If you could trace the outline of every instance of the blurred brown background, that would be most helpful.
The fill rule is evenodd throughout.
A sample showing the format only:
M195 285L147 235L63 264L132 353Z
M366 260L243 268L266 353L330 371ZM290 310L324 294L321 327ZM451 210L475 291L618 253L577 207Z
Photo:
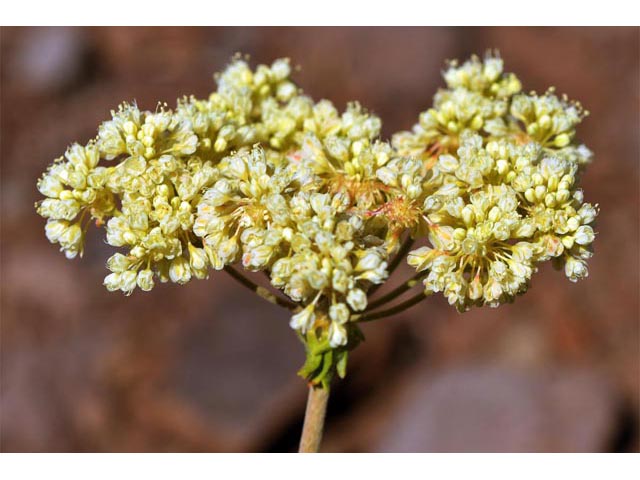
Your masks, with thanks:
M639 29L628 28L2 28L1 37L2 282L1 451L292 451L296 449L307 389L296 373L303 360L302 347L289 327L286 313L255 298L221 273L186 286L164 285L147 294L136 292L130 298L107 292L101 285L110 249L96 230L89 236L85 258L69 262L44 238L44 222L34 211L36 177L74 140L83 142L94 136L98 125L120 101L135 99L142 108L153 109L159 99L172 105L183 94L207 95L213 87L212 76L237 51L252 54L252 62L269 62L286 55L303 68L296 79L314 99L330 98L341 108L353 98L384 118L384 135L412 126L441 83L442 61L496 48L527 88L542 92L551 85L581 101L591 112L578 134L597 155L583 179L587 200L602 206L589 278L575 285L546 264L534 278L530 292L511 305L459 315L438 295L395 318L365 326L366 342L351 356L348 378L334 387L323 450L331 451L638 451L640 359L639 316Z

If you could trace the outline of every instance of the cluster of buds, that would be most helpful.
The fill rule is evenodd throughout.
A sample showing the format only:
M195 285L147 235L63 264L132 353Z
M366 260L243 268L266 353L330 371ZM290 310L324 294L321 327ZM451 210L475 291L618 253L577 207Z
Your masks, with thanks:
M422 113L412 131L396 133L390 143L380 139L381 120L353 102L341 114L328 99L315 102L291 80L292 68L285 58L252 70L245 59L238 57L216 78L218 86L208 99L182 98L174 111L161 104L154 112L142 111L134 104L122 104L98 130L97 137L84 146L75 144L39 179L38 188L47 198L37 204L38 213L47 219L46 234L70 259L82 254L86 228L91 221L106 228L106 242L119 250L107 261L106 288L130 294L136 289L151 290L157 280L182 284L223 269L264 298L292 310L290 321L307 348L307 362L300 373L314 384L326 384L334 373L344 375L348 351L361 340L358 323L392 314L435 292L442 292L459 311L486 304L496 306L525 291L539 261L553 260L573 282L586 276L597 206L584 202L578 176L593 154L575 140L575 128L587 113L578 105L549 91L542 96L521 93L521 83L514 74L504 72L501 58L489 55L484 60L474 57L462 65L451 62L444 74L447 87L436 94L433 108ZM417 275L390 294L371 300L372 294L404 259L416 269ZM385 310L383 305L421 282L424 288L415 298ZM237 267L266 274L273 291L258 285L238 271Z

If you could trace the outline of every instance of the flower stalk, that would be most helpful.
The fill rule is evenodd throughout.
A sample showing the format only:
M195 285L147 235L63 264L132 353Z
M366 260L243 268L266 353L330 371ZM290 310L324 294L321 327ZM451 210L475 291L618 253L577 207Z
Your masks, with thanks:
M400 296L407 291L418 285L420 281L427 274L424 272L419 272L403 283L391 291L384 295L372 301L368 304L367 310L370 311L378 307L388 303Z
M329 387L321 387L309 386L309 390L302 433L299 448L299 453L318 453L320 449L323 434L327 408L330 391Z
M411 297L405 301L387 309L375 311L370 313L366 313L356 316L354 316L353 321L360 322L367 322L395 315L404 311L414 306L426 298L427 294L425 292L421 292Z
M235 280L268 302L285 308L292 311L299 308L297 304L282 298L271 292L270 290L255 283L231 266L225 266L224 270Z

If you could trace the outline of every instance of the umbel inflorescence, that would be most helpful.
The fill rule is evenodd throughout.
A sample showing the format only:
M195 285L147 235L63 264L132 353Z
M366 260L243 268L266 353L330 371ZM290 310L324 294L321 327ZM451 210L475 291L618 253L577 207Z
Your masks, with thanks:
M551 259L573 281L586 277L597 207L585 202L578 182L581 171L591 160L592 152L574 139L576 127L587 114L579 104L553 94L523 93L517 76L503 71L503 60L489 54L483 60L473 57L462 65L450 61L443 75L447 86L435 95L433 107L422 113L411 131L396 133L390 142L380 139L381 119L352 102L341 114L328 99L315 102L291 80L292 69L287 58L251 70L246 60L237 56L217 78L217 90L206 99L182 97L173 111L160 104L154 112L140 110L136 104L123 104L99 127L97 137L85 145L73 144L40 178L37 189L47 198L37 204L38 213L47 219L46 236L70 258L82 256L85 233L90 223L106 229L106 242L118 250L107 261L106 289L130 294L136 289L150 291L157 281L183 284L223 269L267 300L291 309L290 323L306 345L307 361L300 373L313 384L327 385L334 373L344 376L348 351L361 339L357 323L394 314L439 291L460 311L483 305L497 306L526 291L538 263ZM372 294L403 260L416 269L416 275L387 295L371 300ZM266 273L274 290L259 287L236 268ZM424 288L419 294L390 308L383 305L420 283Z

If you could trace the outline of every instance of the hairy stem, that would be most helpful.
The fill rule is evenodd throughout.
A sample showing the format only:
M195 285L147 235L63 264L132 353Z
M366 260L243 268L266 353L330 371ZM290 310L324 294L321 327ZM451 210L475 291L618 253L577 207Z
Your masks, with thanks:
M259 296L273 304L281 306L290 310L294 310L299 307L297 304L282 298L273 293L266 288L258 285L230 266L225 266L224 270L241 284L255 293Z
M397 253L391 261L387 269L389 278L413 246L414 240L409 233L406 238L400 247ZM382 286L382 282L381 284L376 284L371 287L368 292L368 295L371 296Z
M375 311L377 312L366 313L360 316L356 316L352 317L354 321L365 322L379 319L394 315L410 308L426 298L426 294L423 292L420 293L412 297L405 301L387 309Z
M420 272L415 275L397 287L393 290L382 296L372 301L368 304L367 310L371 310L377 307L385 304L393 300L408 290L409 290L419 283L419 280L425 276L429 272Z
M319 387L309 386L309 390L303 428L299 448L299 453L315 453L319 452L324 426L329 395L329 387L325 388Z

